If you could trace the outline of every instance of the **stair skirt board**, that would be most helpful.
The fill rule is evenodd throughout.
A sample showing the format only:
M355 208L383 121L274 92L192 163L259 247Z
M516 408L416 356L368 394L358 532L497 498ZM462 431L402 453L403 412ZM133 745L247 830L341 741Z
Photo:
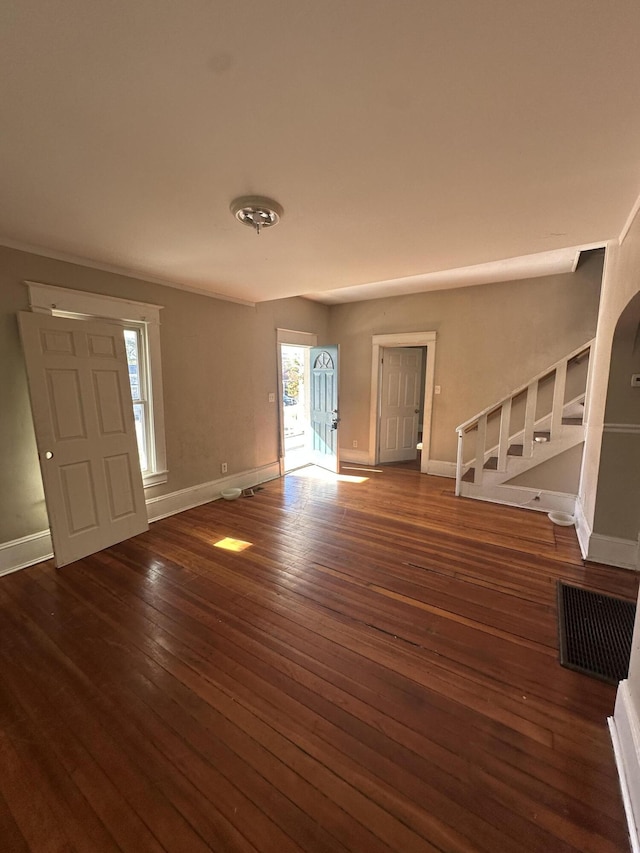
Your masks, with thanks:
M561 436L553 441L545 441L534 445L533 455L526 457L512 453L509 454L507 468L503 471L497 471L497 458L494 453L495 447L488 451L483 466L482 486L488 489L503 484L541 464L552 459L584 442L584 431L582 427L565 428ZM462 479L462 483L475 484L475 458L465 464Z
M462 482L460 496L543 512L559 511L574 515L577 496L572 494L542 490L526 487L498 485L494 486L487 486L483 484L479 486Z

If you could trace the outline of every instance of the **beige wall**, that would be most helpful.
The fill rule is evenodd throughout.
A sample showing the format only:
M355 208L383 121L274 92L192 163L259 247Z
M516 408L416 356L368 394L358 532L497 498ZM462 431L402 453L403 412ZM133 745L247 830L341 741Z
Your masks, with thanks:
M612 360L614 336L621 316L632 300L635 307L640 295L640 216L636 215L629 230L620 245L611 245L607 251L599 316L596 361L592 374L591 411L586 441L580 496L586 521L596 534L637 541L640 525L640 459L636 436L616 435L602 432L603 422L616 423L611 418L632 416L636 398L621 393L616 367L617 357ZM629 669L628 683L633 709L627 712L640 716L640 601L639 597ZM634 769L638 760L635 754L625 755L625 764ZM610 407L607 401L611 366L616 376L612 377ZM636 315L634 309L630 315L631 329ZM622 347L627 336L623 334L620 341ZM616 705L616 719L619 713Z
M506 485L527 487L543 491L550 491L561 492L576 495L578 490L583 448L582 443L508 481Z
M631 374L640 374L640 294L637 294L626 307L617 323L611 353L611 360L605 412L606 423L631 424L640 424L640 390L631 386Z
M636 542L640 525L640 388L631 387L631 375L640 373L640 292L628 304L617 323L611 353L609 378L605 410L605 424L602 438L599 473L593 529L595 533Z
M616 536L606 519L615 519L617 502L625 500L624 489L610 489L612 470L609 466L601 466L602 440L614 334L619 319L626 306L640 290L640 216L636 216L621 245L613 244L607 248L598 321L598 335L593 357L591 399L580 489L580 500L587 525L595 532L604 535ZM598 503L598 528L595 527L596 503ZM635 537L630 534L623 538L637 538L637 527Z
M146 491L147 497L164 494L220 478L220 462L227 461L230 475L278 460L278 405L268 402L268 394L279 390L276 365L276 327L315 332L322 341L327 335L329 308L300 298L280 300L249 307L139 280L0 247L0 380L2 407L0 414L0 544L48 528L34 438L22 355L15 313L28 308L27 290L22 281L30 280L161 305L161 341L169 482Z
M443 392L434 398L430 459L454 462L456 452L456 426L505 395L595 335L602 267L601 255L593 255L575 273L523 281L491 284L334 306L331 313L329 335L341 348L340 403L342 419L340 445L349 448L356 439L359 451L368 449L372 347L371 339L373 334L425 331L437 331L435 382Z
M598 257L590 258L575 274L528 281L495 284L329 307L301 299L280 300L247 307L131 278L0 247L0 374L4 400L0 417L0 473L0 543L43 530L48 525L37 461L23 362L15 314L28 308L25 279L164 305L161 327L169 483L147 490L149 498L219 478L221 461L227 461L230 474L267 464L278 458L277 406L268 403L269 391L278 392L275 352L277 326L315 332L321 341L341 343L341 446L350 447L355 438L363 451L368 447L371 368L371 334L431 330L438 332L436 383L442 386L442 395L435 397L431 457L448 461L455 460L455 426L594 335L601 271Z

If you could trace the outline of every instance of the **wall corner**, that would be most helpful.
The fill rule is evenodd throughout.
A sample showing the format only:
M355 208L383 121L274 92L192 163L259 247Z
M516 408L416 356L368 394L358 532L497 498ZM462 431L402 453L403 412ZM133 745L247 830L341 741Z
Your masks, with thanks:
M634 705L628 680L622 680L619 685L613 717L608 720L614 751L631 844L633 853L640 853L640 835L638 829L638 817L640 813L640 721L638 717L638 710Z

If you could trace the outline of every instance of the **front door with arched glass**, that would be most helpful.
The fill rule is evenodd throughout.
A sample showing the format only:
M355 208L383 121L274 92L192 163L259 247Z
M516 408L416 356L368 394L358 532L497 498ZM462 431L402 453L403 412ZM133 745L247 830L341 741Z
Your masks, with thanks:
M310 349L310 385L311 407L310 414L312 463L337 473L339 465L338 450L338 428L339 422L338 399L338 345L323 346Z

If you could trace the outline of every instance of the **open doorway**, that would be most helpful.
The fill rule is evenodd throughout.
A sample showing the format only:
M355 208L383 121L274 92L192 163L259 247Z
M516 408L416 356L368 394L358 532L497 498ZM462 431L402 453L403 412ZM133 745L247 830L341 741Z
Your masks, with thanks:
M378 446L378 464L402 463L406 467L414 467L419 470L422 445L423 416L427 354L427 347L390 347L381 349L381 369L380 386Z
M433 331L372 335L372 371L370 425L370 464L382 463L381 449L396 428L398 436L398 445L407 444L407 457L410 464L416 464L422 473L427 473L430 459L430 444L435 372L436 333ZM392 420L384 425L382 408L383 390L383 356L402 351L420 351L422 363L419 368L414 367L414 386L417 378L418 386L410 396L411 400L403 394L396 394L398 401L410 403L404 412L399 411L397 425L393 425ZM397 461L402 461L402 454ZM395 461L389 457L388 462Z
M277 329L278 345L277 349L279 394L280 468L282 474L310 463L338 473L339 465L338 428L340 420L338 406L339 364L339 346L327 345L318 348L315 334Z
M283 449L284 471L287 472L311 463L310 394L310 360L309 356L310 348L306 346L280 343L281 384L281 405L283 432Z

